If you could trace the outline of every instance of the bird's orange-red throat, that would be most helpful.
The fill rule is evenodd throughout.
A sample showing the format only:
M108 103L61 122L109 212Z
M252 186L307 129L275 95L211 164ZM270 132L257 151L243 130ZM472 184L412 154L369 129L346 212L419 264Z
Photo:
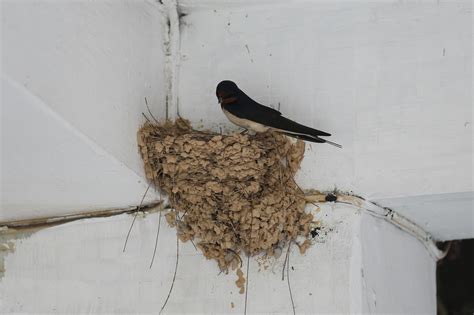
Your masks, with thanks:
M237 101L237 97L233 95L229 95L228 93L221 91L217 91L216 93L220 104L222 105L225 104L229 104Z

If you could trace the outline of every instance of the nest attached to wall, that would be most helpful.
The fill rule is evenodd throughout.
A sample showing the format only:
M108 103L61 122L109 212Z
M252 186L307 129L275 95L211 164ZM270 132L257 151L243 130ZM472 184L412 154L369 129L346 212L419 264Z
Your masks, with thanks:
M188 121L180 119L175 122L166 122L162 124L147 123L138 131L138 143L145 167L146 177L159 189L168 195L171 208L176 209L166 215L168 223L175 228L181 241L193 241L208 259L215 259L222 270L237 269L241 263L240 254L254 255L264 253L270 256L279 255L284 245L300 236L308 238L313 218L312 214L304 212L306 203L304 194L293 179L304 154L305 142L299 141L293 143L286 137L273 132L261 133L255 135L239 134L223 135L193 130ZM308 246L309 242L305 241L304 246Z

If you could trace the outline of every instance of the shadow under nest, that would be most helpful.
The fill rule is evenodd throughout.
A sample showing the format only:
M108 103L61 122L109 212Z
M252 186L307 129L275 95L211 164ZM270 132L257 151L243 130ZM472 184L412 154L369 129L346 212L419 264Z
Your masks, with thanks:
M145 167L146 176L157 188L168 195L170 205L174 210L166 215L168 223L177 229L179 239L184 242L192 240L208 259L215 259L222 271L238 268L241 264L240 254L253 255L263 253L269 256L279 256L284 246L300 237L308 238L313 220L313 215L305 211L305 196L294 180L294 176L299 167L304 154L305 144L301 141L293 142L285 136L271 132L250 135L237 133L225 135L193 130L188 121L179 119L174 122L168 121L162 124L147 123L138 131L138 143ZM309 246L309 241L305 241L299 248Z

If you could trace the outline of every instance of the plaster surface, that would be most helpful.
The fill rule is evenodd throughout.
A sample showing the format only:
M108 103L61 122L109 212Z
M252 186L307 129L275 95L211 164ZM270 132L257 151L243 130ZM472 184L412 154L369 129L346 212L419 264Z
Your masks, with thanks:
M332 133L331 140L345 146L342 150L327 145L309 144L298 178L301 187L325 190L339 189L350 191L398 211L398 204L405 215L441 239L474 237L473 220L473 193L472 64L472 3L468 1L293 1L243 1L179 1L179 8L184 14L180 24L179 113L203 128L223 129L232 128L217 103L214 90L218 82L225 79L233 80L249 95L257 101L281 110L284 115L304 124ZM429 196L442 201L438 206L419 209L419 198L424 201ZM457 202L457 194L466 194L467 202Z
M137 151L136 132L144 120L142 112L148 115L144 100L145 96L153 113L161 119L165 115L165 81L164 77L165 49L164 44L165 18L159 3L151 0L95 1L8 1L1 1L3 94L2 99L2 202L0 212L0 221L70 213L76 211L120 207L138 203L146 188L141 160Z

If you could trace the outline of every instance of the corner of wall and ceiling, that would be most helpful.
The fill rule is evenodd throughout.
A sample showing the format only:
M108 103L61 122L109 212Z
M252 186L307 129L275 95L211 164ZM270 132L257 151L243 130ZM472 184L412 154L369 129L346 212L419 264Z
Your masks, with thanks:
M180 25L179 18L180 20L179 8L177 0L163 0L162 3L164 7L165 20L164 35L165 67L164 71L166 99L166 119L173 119L179 116L178 91L179 64L180 58Z

